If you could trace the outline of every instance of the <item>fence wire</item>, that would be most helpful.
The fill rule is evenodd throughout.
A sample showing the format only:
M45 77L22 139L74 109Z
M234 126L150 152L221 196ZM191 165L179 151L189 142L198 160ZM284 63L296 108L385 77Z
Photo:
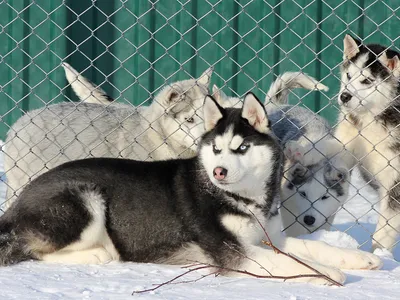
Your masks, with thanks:
M43 0L21 1L2 0L0 4L0 56L1 138L5 141L2 152L5 163L3 192L5 209L29 181L50 168L69 160L94 156L127 157L135 159L150 160L194 155L201 128L201 104L205 94L214 92L211 87L215 84L223 93L221 97L241 97L251 89L263 100L272 82L285 72L307 73L329 87L329 91L292 90L289 94L290 103L296 109L292 113L306 114L306 120L292 125L313 129L316 119L326 122L326 139L341 122L354 122L352 111L343 119L338 118L341 108L337 103L342 78L339 72L343 62L343 38L349 33L363 44L378 43L397 51L399 3L392 1L257 0L237 1L208 0L186 1L81 1ZM356 237L361 246L369 246L379 216L382 193L377 192L378 173L366 175L356 166L345 179L346 185L338 181L336 188L327 187L327 176L343 176L332 163L328 172L326 164L307 166L288 164L285 173L285 189L292 191L292 195L282 201L281 211L285 219L284 228L289 234L297 235L324 229L344 231ZM283 114L274 126L283 126L289 111L277 107ZM370 150L364 156L376 151L383 142L370 141ZM305 133L311 145L319 142ZM398 157L390 157L387 165L394 164ZM303 178L300 185L293 183L299 176ZM370 126L377 120L371 119L364 127ZM387 225L396 231L397 227L387 221ZM97 103L96 110L86 103ZM69 106L51 106L69 102ZM390 193L390 187L378 187L386 190ZM339 194L338 185L345 191ZM377 88L384 96L389 94ZM399 216L391 215L392 221ZM396 130L397 124L389 128Z

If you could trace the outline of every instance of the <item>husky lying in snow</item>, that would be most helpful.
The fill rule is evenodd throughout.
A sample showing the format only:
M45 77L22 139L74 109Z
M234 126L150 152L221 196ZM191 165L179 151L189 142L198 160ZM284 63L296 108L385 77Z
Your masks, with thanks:
M19 193L20 189L32 179L49 169L68 161L90 157L121 157L142 160L155 160L182 157L193 157L196 152L196 141L204 131L201 115L201 109L205 96L208 92L208 87L212 71L208 69L199 78L177 82L163 88L155 97L151 105L138 110L128 105L118 104L107 106L91 103L63 103L52 105L29 112L18 120L9 130L6 141L5 169L8 185L6 206L7 208ZM108 100L108 96L98 88L88 89L92 84L80 75L76 77L77 72L65 63L64 68L73 88L81 99L88 101L104 103Z
M335 168L330 165L326 159L303 166L297 162L296 152L299 147L300 151L303 146L323 143L327 139L331 138L330 133L331 128L326 120L307 109L297 106L288 105L288 96L291 90L298 88L304 88L310 90L328 90L328 88L311 77L299 72L287 72L278 77L276 81L271 85L265 100L265 105L271 125L272 130L282 145L286 147L286 153L292 160L286 167L282 187L282 202L281 211L285 233L289 236L296 236L309 233L319 229L329 229L333 221L336 212L348 197L349 185L347 181L349 171L339 167ZM214 85L213 90L214 96L221 105L227 107L232 106L239 107L243 104L239 98L227 96ZM319 159L321 155L312 154Z
M229 274L229 269L238 269L264 275L289 276L314 273L306 267L262 245L261 241L265 236L257 220L266 228L272 241L283 250L291 253L320 272L341 283L345 282L345 275L337 268L352 269L378 269L382 264L378 256L358 250L336 248L321 242L281 237L278 209L282 162L283 156L278 143L270 132L270 123L263 106L251 92L245 97L242 109L229 108L224 110L211 96L207 96L204 105L204 122L206 131L199 144L199 156L187 159L150 162L105 158L94 158L66 163L41 175L25 188L19 197L0 219L0 264L9 265L30 259L64 263L105 263L113 260L176 264L199 262L220 266L221 272ZM331 284L326 279L315 277L299 277L292 281Z
M332 141L325 145L325 152L334 157L333 161L339 159L345 168L351 169L359 163L362 172L375 180L378 185L380 200L380 218L373 239L373 249L384 247L388 249L393 247L400 232L400 162L399 158L400 150L400 133L399 129L400 119L400 72L399 53L379 45L364 45L347 34L344 39L344 60L341 70L341 79L342 83L338 100L341 110L335 136L339 142ZM307 157L303 157L302 162L308 163Z

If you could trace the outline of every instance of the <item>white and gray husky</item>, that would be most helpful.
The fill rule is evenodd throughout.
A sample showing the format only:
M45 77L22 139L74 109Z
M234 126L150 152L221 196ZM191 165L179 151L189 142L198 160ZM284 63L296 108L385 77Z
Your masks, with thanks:
M400 72L399 53L383 46L374 44L366 45L346 34L344 41L344 59L341 70L341 87L338 100L341 110L335 134L335 138L324 144L324 151L340 165L350 170L358 165L364 177L368 177L378 190L380 199L379 219L372 243L373 249L382 248L393 249L400 231L400 191L399 187L400 177L400 133L399 129L400 121ZM305 157L301 159L303 163L308 163Z
M67 64L63 64L68 79L80 98L89 102L74 103L70 102L51 105L29 112L18 120L9 130L5 144L5 170L8 186L6 207L8 207L18 194L21 188L34 178L52 168L68 161L90 157L121 157L142 160L153 160L194 156L196 152L196 141L204 131L201 108L208 88L212 70L208 69L197 79L186 80L167 85L156 95L150 106L138 108L123 104L101 105L110 99L102 90L96 87Z
M291 159L286 165L284 172L284 178L282 182L282 205L280 210L283 220L283 228L288 236L297 236L309 233L319 229L329 229L339 208L348 199L349 184L347 180L348 176L348 171L340 166L332 167L327 159L323 157L323 153L312 154L316 161L310 161L307 166L297 162L296 153L306 148L316 146L331 138L331 127L325 119L305 108L295 105L288 105L288 96L292 89L299 88L310 90L328 90L328 88L311 77L301 72L286 72L277 78L270 88L265 99L265 105L271 125L272 130L286 151L286 155ZM214 85L213 90L214 95L221 105L227 107L232 106L239 107L243 104L239 98L226 96L223 92ZM302 152L301 155L309 155Z
M204 123L206 131L199 143L199 155L193 158L150 162L107 158L94 158L69 162L55 168L33 180L22 192L19 197L0 219L0 265L9 265L30 259L64 263L105 263L113 260L175 264L204 263L219 267L221 272L229 275L232 269L244 270L261 275L292 276L303 274L315 274L310 269L262 244L265 234L258 221L264 226L273 242L284 251L291 253L320 272L341 283L345 282L345 275L337 268L352 269L378 269L382 263L378 256L359 250L336 248L321 242L282 237L280 233L280 219L278 208L283 154L270 129L270 122L263 106L253 94L247 94L242 108L223 108L210 96L206 97L204 107ZM293 281L320 284L331 284L323 277L297 277Z

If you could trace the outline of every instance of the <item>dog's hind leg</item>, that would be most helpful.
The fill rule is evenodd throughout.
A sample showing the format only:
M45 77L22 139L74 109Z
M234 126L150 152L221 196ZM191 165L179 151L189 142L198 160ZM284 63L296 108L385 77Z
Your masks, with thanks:
M94 190L92 191L86 191L82 192L81 197L86 201L86 205L88 210L92 216L92 219L90 223L82 232L79 239L75 242L70 244L65 247L54 252L43 255L40 259L49 262L71 263L88 264L106 263L113 260L119 260L119 255L106 230L105 223L105 209L103 196L98 191Z
M80 184L49 193L45 188L23 193L17 201L0 219L0 264L8 265L32 258L40 260L68 263L102 263L112 260L119 260L119 255L106 230L106 215L105 196L99 188L91 184Z

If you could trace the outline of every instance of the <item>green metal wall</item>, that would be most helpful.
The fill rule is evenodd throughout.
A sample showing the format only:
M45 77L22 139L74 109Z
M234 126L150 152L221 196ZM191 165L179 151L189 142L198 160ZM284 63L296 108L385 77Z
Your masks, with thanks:
M302 70L320 79L331 88L327 94L313 93L304 98L305 104L333 122L338 112L334 106L339 84L337 76L342 55L342 41L345 33L352 33L364 38L366 43L376 42L394 46L398 44L397 40L400 23L397 12L400 2L395 0L383 1L361 0L346 1L340 0L311 1L305 0L252 0L242 1L192 0L183 5L174 0L161 0L155 3L145 0L131 0L123 3L118 0L97 0L94 7L91 0L14 0L0 1L0 138L4 138L9 126L19 118L25 111L40 107L47 103L75 99L66 84L60 62L66 61L119 100L128 100L134 104L148 103L154 91L165 83L186 78L190 75L198 76L210 65L216 67L212 82L225 87L224 91L229 95L235 92L240 95L251 89L262 98L275 75L288 71ZM292 97L292 102L296 103L296 97Z

